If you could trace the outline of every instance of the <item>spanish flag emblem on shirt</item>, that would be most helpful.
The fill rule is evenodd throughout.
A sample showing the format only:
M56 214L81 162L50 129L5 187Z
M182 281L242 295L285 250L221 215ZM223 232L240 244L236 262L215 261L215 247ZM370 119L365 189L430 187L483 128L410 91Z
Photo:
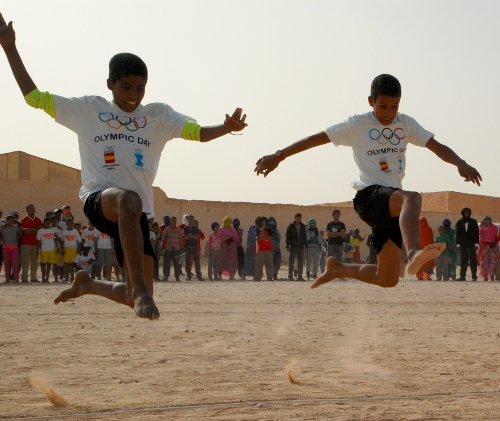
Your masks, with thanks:
M109 164L111 163L115 163L115 158L114 151L107 151L109 152L105 152L104 155L105 163Z

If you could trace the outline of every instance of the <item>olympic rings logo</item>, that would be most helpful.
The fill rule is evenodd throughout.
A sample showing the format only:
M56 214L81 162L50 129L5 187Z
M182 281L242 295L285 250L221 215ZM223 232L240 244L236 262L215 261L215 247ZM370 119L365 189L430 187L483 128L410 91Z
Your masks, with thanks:
M399 127L393 130L387 126L381 131L375 128L371 129L369 133L370 139L375 140L381 145L385 145L389 142L393 145L398 145L406 136L403 128ZM397 139L397 141L393 141L393 138Z
M111 128L117 130L124 127L129 131L135 132L142 128L146 127L147 123L147 118L143 117L139 117L135 118L116 116L112 113L108 112L109 113L99 113L99 119L107 124Z

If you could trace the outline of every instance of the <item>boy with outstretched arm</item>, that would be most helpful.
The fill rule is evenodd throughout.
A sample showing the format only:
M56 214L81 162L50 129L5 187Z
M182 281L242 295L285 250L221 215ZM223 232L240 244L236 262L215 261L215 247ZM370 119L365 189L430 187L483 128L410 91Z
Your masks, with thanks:
M4 50L16 80L26 101L32 106L43 109L58 122L77 133L82 165L82 188L79 196L85 204L84 209L86 216L98 230L114 238L118 262L125 268L127 284L94 280L84 271L78 272L72 287L62 292L55 300L55 304L87 294L99 295L133 308L137 316L153 320L159 318L159 312L153 300L153 261L154 251L150 244L146 213L154 214L152 184L156 175L162 150L168 140L181 137L185 139L206 142L235 131L242 131L247 124L240 108L236 109L232 116L227 115L223 124L209 127L201 127L192 119L175 111L168 104L157 103L141 105L145 92L148 75L146 65L138 56L126 53L118 54L111 59L107 88L112 91L113 102L94 95L69 99L39 91L29 75L16 48L15 35L12 22L7 25L0 13L0 44Z
M336 278L352 278L383 287L394 287L398 284L403 241L407 251L408 261L407 272L414 275L422 264L438 256L446 246L442 243L432 244L421 249L419 245L419 218L421 206L421 197L419 193L402 190L401 182L404 176L406 147L408 143L427 148L444 161L456 166L460 175L466 180L480 185L481 177L477 170L466 163L451 149L435 140L434 135L423 128L412 118L398 112L401 95L401 87L399 81L391 75L384 74L378 76L373 80L368 101L374 111L353 116L344 122L330 127L326 130L298 141L273 155L265 156L257 161L255 171L266 176L272 171L286 158L311 148L332 142L336 146L343 145L352 147L355 161L359 170L359 178L351 184L357 191L353 203L356 211L362 220L372 227L374 244L378 259L378 265L362 264L343 264L332 257L328 258L326 271L310 287L315 288Z

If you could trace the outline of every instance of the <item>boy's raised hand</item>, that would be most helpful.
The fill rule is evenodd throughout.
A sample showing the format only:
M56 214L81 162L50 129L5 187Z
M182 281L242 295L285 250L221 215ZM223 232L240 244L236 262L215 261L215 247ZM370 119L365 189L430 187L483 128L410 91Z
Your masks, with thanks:
M242 112L242 108L236 108L236 109L232 115L232 116L227 115L226 113L226 118L224 122L224 125L228 131L241 131L248 125L245 123L246 115L245 113L242 118L241 116Z
M457 165L457 170L458 168L459 173L464 179L465 182L472 182L477 185L480 186L480 181L482 181L482 178L478 171L473 167L468 164L464 161L461 162L461 163Z
M13 24L12 21L7 24L4 19L1 13L0 14L0 45L4 48L5 48L15 43L15 32L13 28Z
M256 163L256 167L253 171L257 173L257 175L261 174L265 177L277 167L281 161L277 155L268 155L259 159Z

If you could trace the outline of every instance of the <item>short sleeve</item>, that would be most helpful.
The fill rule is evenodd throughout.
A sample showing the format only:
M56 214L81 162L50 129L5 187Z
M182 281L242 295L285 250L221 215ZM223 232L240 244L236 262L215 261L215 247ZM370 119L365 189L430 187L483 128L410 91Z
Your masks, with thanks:
M352 138L351 133L351 124L348 118L344 122L337 124L331 126L326 129L325 132L332 143L336 146L345 145L343 146L349 145Z
M187 122L196 123L196 120L192 119L192 118L178 112L168 105L164 104L163 124L166 131L167 136L171 139L176 138L181 138L183 133L183 129Z
M424 147L430 138L431 139L434 135L434 133L428 131L421 126L416 120L411 117L405 115L401 117L405 120L404 124L406 128L408 138L408 142L417 146Z
M37 234L36 235L37 240L41 240L40 241L42 240L41 231L42 230L38 230Z
M56 122L75 132L80 128L80 121L87 106L90 100L95 97L67 98L55 95Z

